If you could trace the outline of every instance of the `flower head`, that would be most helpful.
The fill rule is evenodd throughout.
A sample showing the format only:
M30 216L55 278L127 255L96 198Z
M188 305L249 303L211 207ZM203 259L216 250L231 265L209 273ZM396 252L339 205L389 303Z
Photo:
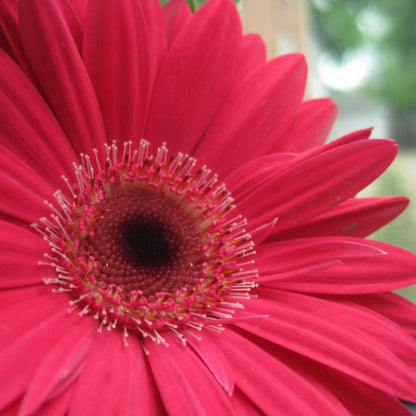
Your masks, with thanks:
M393 141L369 138L370 130L358 131L328 144L323 144L335 117L335 105L328 99L302 101L307 69L302 55L286 55L266 63L262 40L254 35L242 35L238 14L232 0L210 0L193 15L184 0L173 0L162 9L157 0L88 1L22 0L1 2L0 105L1 245L0 346L0 410L24 415L41 414L166 414L405 415L407 411L397 398L416 401L415 306L389 291L416 282L416 259L410 252L364 238L399 214L408 205L405 198L355 198L356 193L385 171L398 150Z

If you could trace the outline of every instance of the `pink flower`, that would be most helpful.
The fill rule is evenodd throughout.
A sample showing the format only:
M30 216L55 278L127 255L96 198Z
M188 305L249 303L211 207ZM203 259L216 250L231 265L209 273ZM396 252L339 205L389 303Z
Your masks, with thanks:
M162 10L157 0L19 0L1 1L0 107L1 269L0 286L0 408L3 414L35 415L231 415L409 415L399 399L416 401L415 306L389 291L416 282L416 258L410 252L363 238L396 217L408 205L405 198L355 198L356 193L378 177L394 158L398 148L392 141L369 139L370 130L358 131L329 144L323 144L335 117L335 105L327 99L302 102L307 68L301 55L286 55L266 63L263 42L255 35L242 36L239 17L231 0L211 0L193 16L183 0L173 0Z

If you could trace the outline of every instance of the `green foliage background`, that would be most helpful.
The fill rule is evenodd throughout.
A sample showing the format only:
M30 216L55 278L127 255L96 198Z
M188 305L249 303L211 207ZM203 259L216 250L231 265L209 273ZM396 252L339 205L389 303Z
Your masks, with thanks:
M325 48L337 61L342 61L349 52L356 50L370 47L377 58L377 62L365 87L367 92L377 98L384 100L396 109L401 111L414 110L416 106L416 45L415 38L416 16L416 0L326 0L322 1L312 0L311 5L315 26L314 28ZM373 24L369 26L365 24L365 16L373 17Z

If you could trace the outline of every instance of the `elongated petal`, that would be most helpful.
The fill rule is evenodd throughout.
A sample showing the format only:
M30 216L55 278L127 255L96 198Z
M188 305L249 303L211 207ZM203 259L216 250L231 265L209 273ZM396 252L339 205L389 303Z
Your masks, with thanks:
M161 5L161 2L156 2L152 0L138 0L143 11L145 18L147 30L147 37L149 45L149 75L150 73L149 81L152 88L156 77L165 58L167 51L167 35L163 12Z
M74 32L80 32L79 23L70 5L64 0L57 2L53 0L22 0L19 4L19 15L23 45L27 56L50 106L53 110L61 124L76 153L84 152L90 153L92 148L97 147L101 152L102 146L106 139L101 114L94 91L74 39Z
M341 264L337 264L317 273L313 272L302 276L266 283L270 286L301 292L339 294L348 294L371 293L396 289L415 283L416 256L412 253L394 246L370 240L360 240L363 244L385 253L377 257L371 256L359 256L341 260ZM360 241L351 238L350 241Z
M375 139L358 141L323 152L294 164L254 191L239 204L240 211L250 219L250 227L254 228L276 217L279 217L279 229L283 231L315 216L321 213L354 195L382 173L392 161L397 151L397 146L392 141ZM260 200L263 204L257 204Z
M0 15L0 43L1 49L9 55L13 59L18 63L17 56L19 52L24 55L23 50L21 47L21 43L18 24L18 6L16 1L12 0L1 0L0 4L2 11ZM16 47L20 42L20 48Z
M329 389L347 410L348 414L360 416L378 416L383 415L396 416L410 416L409 412L403 404L394 397L370 386L356 379L334 369L321 364L308 358L279 347L270 343L265 344L263 341L261 345L278 360L282 362L298 373L305 381L310 383L317 388Z
M71 401L74 388L74 384L73 384L64 391L57 397L48 401L39 409L38 413L44 416L62 416L67 415L67 411L69 407Z
M279 151L284 152L300 152L324 144L325 141L331 129L336 117L337 111L335 104L329 99L317 99L304 102L300 107L291 125L288 129L279 139L271 150L275 152Z
M330 142L324 145L315 147L301 153L299 158L305 159L312 158L310 157L315 156L349 144L361 141L365 141L369 139L371 135L372 128L367 128L355 131L351 133L345 135L336 140Z
M34 299L34 302L36 302L36 297L45 295L50 296L51 292L49 287L42 282L42 283L32 285L28 286L21 286L17 288L8 289L4 289L0 290L0 309L2 314L5 310L11 306L15 306L22 302L24 303L30 299ZM26 311L25 311L19 316L22 320L25 316ZM13 314L13 310L9 313Z
M250 309L252 313L259 314L269 313L271 317L259 321L254 324L250 321L236 322L236 325L254 334L320 362L359 379L385 392L405 399L416 400L416 378L408 366L382 344L352 326L343 324L342 317L328 315L324 318L315 312L312 303L304 303L301 309L285 299L279 300L276 294L274 301L250 299Z
M33 73L27 61L23 48L19 30L18 13L18 2L15 0L1 0L0 3L0 49L8 54L26 73L30 78L34 82Z
M334 208L317 217L312 220L298 226L282 232L277 231L270 237L270 241L294 238L299 237L306 237L332 235L342 235L356 237L366 237L375 231L391 221L396 217L407 207L409 200L404 197L372 197L368 198L352 198L343 202Z
M29 229L18 226L7 221L0 220L0 288L4 288L28 285L42 282L42 278L52 277L54 273L51 267L47 266L39 266L37 262L43 258L43 253L47 250L47 246L40 235L35 234Z
M29 166L33 168L49 182L57 188L61 185L60 175L64 174L70 177L72 173L72 162L76 161L76 156L55 117L38 92L17 65L0 50L0 106L2 110L0 114L0 144L11 151Z
M182 345L175 336L166 333L166 340L169 344L168 350L152 341L146 342L146 347L149 351L148 358L163 401L168 414L173 416L191 414L206 415L211 414L228 416L234 414L228 396L214 377L191 349ZM171 389L174 384L175 388Z
M339 267L350 262L377 262L379 258L386 255L385 251L365 240L342 237L315 237L317 238L296 239L263 245L259 247L256 258L261 278L271 275L278 279L279 273L299 269L308 265L321 263L330 260L337 260Z
M172 151L190 152L194 144L207 128L212 118L229 91L233 81L235 62L241 40L241 28L237 11L233 3L228 0L215 0L207 3L198 10L186 26L180 33L171 47L161 68L154 88L147 127L145 136L155 145L160 145L165 140ZM211 31L212 26L217 30Z
M210 166L214 166L219 174L227 174L252 158L266 154L271 148L279 136L289 125L292 121L294 113L301 103L306 76L306 65L304 59L301 55L287 55L271 61L260 67L234 89L210 125L202 140L197 146L195 153L196 157L205 159ZM227 163L218 160L218 154L228 154Z
M263 415L262 411L256 406L254 402L249 399L239 388L236 388L233 394L230 399L236 414L240 416L259 416Z
M83 58L98 99L106 128L108 138L122 140L143 137L150 85L149 80L149 45L145 19L140 3L135 0L121 0L116 2L105 0L91 0L89 4L85 22L83 38Z
M296 155L291 153L274 153L269 155L258 157L251 160L241 166L226 176L225 181L224 181L232 192L234 198L238 201L249 195L254 190L275 176L278 172L282 171L288 166L296 160Z
M46 402L60 393L81 373L81 366L84 362L89 352L92 340L97 334L97 323L92 319L80 319L78 324L67 329L67 330L48 351L44 358L40 362L38 367L27 387L20 409L21 414L32 414Z
M253 34L248 34L243 37L240 54L237 72L235 78L234 84L236 86L241 82L257 68L266 63L266 50L265 45L263 39L259 35Z
M359 305L363 306L384 316L396 323L407 331L414 337L416 338L416 305L395 293L387 292L385 293L378 293L367 295L357 295L348 297L348 299Z
M413 366L416 364L416 341L398 325L381 315L369 309L357 307L357 305L347 299L344 299L339 296L330 296L322 297L307 296L300 294L263 288L256 291L263 298L275 301L275 300L289 303L301 310L305 309L304 304L308 304L308 310L313 308L315 316L320 317L324 320L334 321L341 320L343 325L347 327L351 326L364 333L371 336L374 340L385 346L407 364Z
M69 416L78 416L91 415L91 411L97 414L132 415L158 415L160 410L155 402L157 397L153 388L151 377L145 364L145 360L138 339L130 338L128 348L124 345L122 336L118 330L108 331L104 329L102 334L98 334L93 345L88 359L76 386L69 411Z
M44 203L45 198L52 195L55 190L41 177L37 171L27 166L10 151L0 146L0 192L2 196L0 200L0 212L27 221L29 224L36 221L42 216L49 212Z
M413 416L414 414L402 403L396 398L357 380L343 377L340 383L336 378L335 380L326 372L323 382L329 384L337 396L342 402L351 414L359 416L378 416L383 415L400 416Z
M301 415L347 415L344 409L337 405L336 401L328 395L322 395L293 371L243 337L229 330L220 335L217 341L230 358L230 363L235 372L235 379L238 386L265 414L280 414L284 415L293 413L293 408Z
M276 226L278 219L276 218L274 219L268 223L261 226L251 231L251 235L254 243L257 246L269 237L272 233Z
M19 407L19 403L18 401L14 401L16 402L12 403L3 409L2 410L2 414L5 416L15 416L18 412Z
M174 41L179 33L192 16L192 12L189 6L185 0L171 0L164 6L163 11L165 22L167 34L168 43L169 47Z
M69 0L75 14L78 19L80 26L83 27L86 11L88 4L89 0Z
M228 360L221 349L217 345L215 341L210 337L201 336L201 340L197 340L197 338L189 337L188 342L198 354L201 359L227 393L231 396L234 390L234 381Z
M19 319L16 315L17 310L15 306L15 319L4 320L6 311L1 311L1 321L3 325L0 360L2 370L0 378L0 386L2 394L0 396L0 409L17 399L24 392L43 358L51 347L57 342L70 327L77 325L82 318L75 314L68 314L66 309L68 305L67 300L60 296L51 294L42 298L36 298L36 307L23 309L27 317ZM14 326L22 321L26 322L26 328L19 333ZM18 377L9 377L13 374L18 374ZM30 315L37 316L37 320Z

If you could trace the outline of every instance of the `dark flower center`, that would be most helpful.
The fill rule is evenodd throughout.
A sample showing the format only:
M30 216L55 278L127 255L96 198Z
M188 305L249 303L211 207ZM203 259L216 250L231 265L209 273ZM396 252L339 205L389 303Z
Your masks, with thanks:
M174 262L178 254L177 245L178 247L178 236L173 233L164 223L155 218L147 218L138 216L122 226L122 234L126 247L126 253L128 258L134 263L145 266L150 266L155 268L168 267Z
M127 190L117 190L109 200L103 200L97 207L98 220L94 232L87 235L79 242L86 252L98 262L93 274L98 281L106 284L114 284L123 289L123 299L133 290L141 290L146 297L162 291L170 292L185 285L195 284L198 279L202 254L201 251L202 235L196 231L194 219L184 213L182 207L164 195L140 187Z

